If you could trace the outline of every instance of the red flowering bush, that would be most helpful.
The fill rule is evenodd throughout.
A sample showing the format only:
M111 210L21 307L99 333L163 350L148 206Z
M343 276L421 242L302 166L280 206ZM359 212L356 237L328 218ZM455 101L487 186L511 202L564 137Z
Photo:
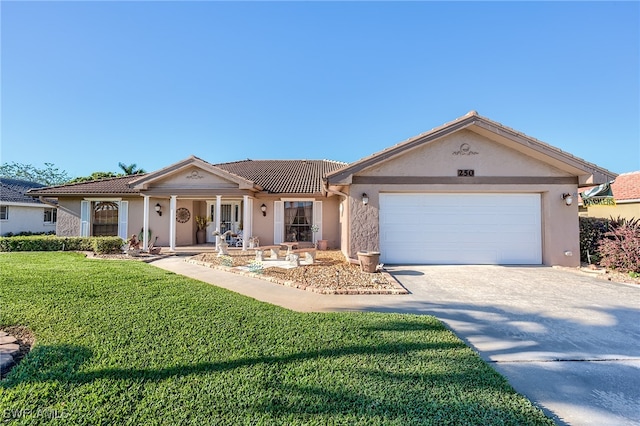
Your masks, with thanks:
M601 256L600 265L623 272L629 272L640 273L640 220L634 219L622 223L604 234L604 238L600 241L599 250Z

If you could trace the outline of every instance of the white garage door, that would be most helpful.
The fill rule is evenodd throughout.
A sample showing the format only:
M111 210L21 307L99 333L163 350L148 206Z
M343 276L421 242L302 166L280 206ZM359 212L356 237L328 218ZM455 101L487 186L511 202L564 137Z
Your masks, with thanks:
M540 194L407 194L389 193L380 195L380 240L381 262L392 264L541 264L541 237Z

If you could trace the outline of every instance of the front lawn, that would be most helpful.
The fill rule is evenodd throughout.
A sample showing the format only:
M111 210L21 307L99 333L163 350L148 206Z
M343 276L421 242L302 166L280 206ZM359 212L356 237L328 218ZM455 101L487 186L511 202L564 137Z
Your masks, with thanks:
M1 253L0 258L0 326L25 325L33 331L37 340L31 352L0 384L0 414L13 424L217 424L452 424L553 424L528 401L515 393L503 379L434 318L424 316L364 313L307 314L293 312L161 270L141 262L86 259L74 253Z

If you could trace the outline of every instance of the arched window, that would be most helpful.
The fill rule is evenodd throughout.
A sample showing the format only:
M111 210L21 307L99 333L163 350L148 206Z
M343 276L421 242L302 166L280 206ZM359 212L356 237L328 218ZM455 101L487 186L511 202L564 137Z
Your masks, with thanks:
M118 203L111 201L100 201L93 203L93 219L92 221L93 229L92 236L118 236Z

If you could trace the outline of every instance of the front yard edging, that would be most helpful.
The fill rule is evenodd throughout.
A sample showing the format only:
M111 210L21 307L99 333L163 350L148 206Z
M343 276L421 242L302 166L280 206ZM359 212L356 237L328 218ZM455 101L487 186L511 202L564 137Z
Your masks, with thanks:
M320 288L310 285L288 280L283 280L257 273L241 270L234 267L225 266L197 260L188 257L185 262L241 275L256 278L276 284L321 294L346 295L394 295L409 294L409 291L404 288L392 275L385 271L377 272L385 277L394 287L393 289L374 289L362 288L358 289L340 288Z

